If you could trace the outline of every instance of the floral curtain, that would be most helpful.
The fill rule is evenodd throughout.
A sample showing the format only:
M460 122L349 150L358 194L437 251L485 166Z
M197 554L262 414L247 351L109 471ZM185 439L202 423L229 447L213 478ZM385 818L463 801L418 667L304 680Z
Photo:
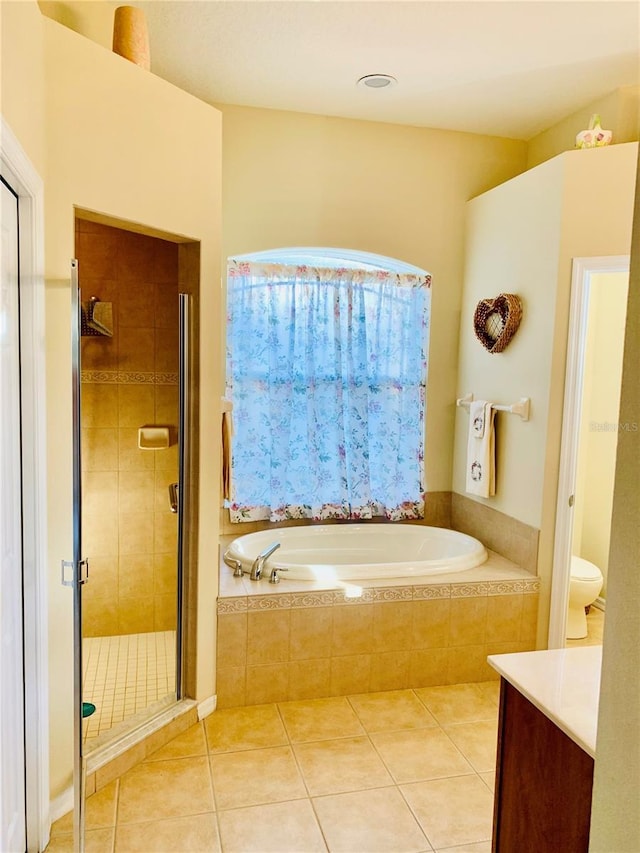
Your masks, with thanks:
M430 277L357 269L337 269L232 261L228 270L228 314L227 393L233 402L232 500L228 504L232 521L336 518L361 519L382 515L394 521L424 516L423 455L427 340L430 302Z

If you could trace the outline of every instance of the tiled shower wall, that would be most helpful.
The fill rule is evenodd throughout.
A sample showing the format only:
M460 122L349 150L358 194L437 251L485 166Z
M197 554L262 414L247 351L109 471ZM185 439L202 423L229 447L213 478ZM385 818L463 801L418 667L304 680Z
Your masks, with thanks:
M90 580L83 590L83 632L85 637L176 630L176 558L177 518L169 508L168 485L178 479L177 435L178 413L178 250L177 244L83 220L76 220L76 250L83 303L93 296L113 305L114 337L81 337L82 405L83 552L90 560ZM170 426L171 448L155 451L137 449L138 427L150 424Z

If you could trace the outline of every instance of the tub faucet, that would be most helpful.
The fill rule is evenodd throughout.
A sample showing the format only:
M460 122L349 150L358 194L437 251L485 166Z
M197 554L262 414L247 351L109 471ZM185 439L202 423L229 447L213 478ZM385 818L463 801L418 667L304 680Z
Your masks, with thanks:
M257 556L252 565L250 576L250 580L259 580L261 577L263 569L267 559L280 547L280 542L275 542L266 548Z

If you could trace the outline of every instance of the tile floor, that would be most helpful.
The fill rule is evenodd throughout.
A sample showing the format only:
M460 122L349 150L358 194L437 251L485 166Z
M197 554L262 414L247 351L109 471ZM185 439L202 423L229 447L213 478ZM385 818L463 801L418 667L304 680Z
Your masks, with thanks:
M125 719L141 712L149 706L175 691L176 631L166 631L83 639L83 701L95 704L96 712L83 720L84 743L103 734Z
M215 712L87 800L86 853L145 853L215 851L254 853L303 853L328 850L345 853L423 853L442 850L451 853L486 853L490 852L499 686L497 681L224 709ZM67 815L54 825L48 853L72 851L71 816Z
M566 645L568 648L577 646L598 645L602 645L603 641L603 636L605 615L604 611L592 606L587 616L587 623L588 637L577 640L566 640Z

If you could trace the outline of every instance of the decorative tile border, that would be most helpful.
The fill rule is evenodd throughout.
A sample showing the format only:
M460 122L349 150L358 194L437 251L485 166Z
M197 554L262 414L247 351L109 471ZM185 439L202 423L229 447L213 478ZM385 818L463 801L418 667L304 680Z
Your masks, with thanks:
M510 581L489 582L488 596L515 594L523 594L525 580L512 580Z
M247 611L247 596L235 597L218 598L217 609L218 614L224 614L241 613Z
M417 586L413 588L413 596L414 600L423 600L449 598L451 597L451 584L434 584L432 585Z
M81 382L89 384L118 384L119 380L119 375L118 371L81 371Z
M155 384L164 385L177 385L179 381L179 377L178 373L168 372L163 373L155 373Z
M273 610L290 609L291 605L291 598L290 594L274 594L276 595L254 596L247 596L247 611L260 611Z
M375 592L374 588L361 588L361 593L357 595L349 595L347 589L336 591L334 593L334 605L345 606L373 603ZM357 588L357 582L352 585Z
M332 606L334 602L335 596L334 591L316 591L308 593L296 593L290 594L291 602L291 608L298 608Z
M454 598L480 597L488 595L489 586L489 582L476 582L474 583L452 584L451 587L451 597Z
M87 384L140 384L149 385L178 385L178 373L168 372L157 373L153 372L135 371L81 371L81 382Z
M305 593L280 593L276 594L223 597L218 597L217 608L218 614L240 613L250 611L264 611L334 606L344 606L364 604L455 598L466 598L523 594L538 594L540 589L540 581L537 577L530 580L513 580L459 584L435 584L431 585L363 588L360 595L348 595L346 589L334 590L316 590Z
M374 602L380 602L408 601L413 600L413 588L409 586L398 586L396 587L388 587L376 588L373 590L374 594Z

